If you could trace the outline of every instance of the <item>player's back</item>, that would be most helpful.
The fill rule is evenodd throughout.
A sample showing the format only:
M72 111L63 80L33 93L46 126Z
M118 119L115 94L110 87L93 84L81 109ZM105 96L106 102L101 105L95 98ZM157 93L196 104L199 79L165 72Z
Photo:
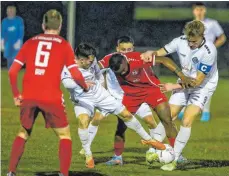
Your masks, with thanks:
M61 72L65 63L65 58L69 56L66 49L70 45L61 37L57 35L43 34L34 37L27 41L24 48L24 54L26 67L25 74L23 80L23 92L22 94L24 99L29 99L45 101L51 102L56 101L61 101L61 92L60 88Z

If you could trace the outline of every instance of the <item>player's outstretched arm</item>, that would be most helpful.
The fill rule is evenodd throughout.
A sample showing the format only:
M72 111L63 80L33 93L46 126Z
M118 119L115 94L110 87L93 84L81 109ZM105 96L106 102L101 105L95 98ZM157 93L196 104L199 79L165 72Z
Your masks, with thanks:
M188 88L191 82L192 80L193 82L193 78L185 76L182 71L170 58L166 57L162 57L156 56L155 59L155 63L158 64L162 64L166 67L171 71L175 73L182 81L183 85L187 88Z
M145 52L141 54L141 59L145 62L152 62L153 58L153 55L158 56L166 56L168 54L166 50L164 48L160 48L160 49L156 51L150 50Z
M162 93L169 92L175 90L184 88L182 86L182 84L175 83L177 84L171 83L167 83L163 84L159 84L160 89Z

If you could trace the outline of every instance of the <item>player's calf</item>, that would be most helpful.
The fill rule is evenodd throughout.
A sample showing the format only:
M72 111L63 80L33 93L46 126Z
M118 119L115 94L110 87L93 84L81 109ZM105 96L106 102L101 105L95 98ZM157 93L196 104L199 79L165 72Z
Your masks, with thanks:
M160 142L152 139L151 137L144 129L137 119L126 109L124 109L119 115L124 121L126 126L131 129L133 130L142 137L142 144L146 145L150 145L158 149L163 150L165 149L165 145Z

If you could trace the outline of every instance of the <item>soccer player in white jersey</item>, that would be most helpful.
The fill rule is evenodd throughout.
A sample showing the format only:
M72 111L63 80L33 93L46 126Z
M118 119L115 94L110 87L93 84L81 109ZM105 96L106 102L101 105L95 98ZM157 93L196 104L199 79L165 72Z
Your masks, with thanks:
M111 96L105 88L101 84L96 77L96 75L100 75L96 71L95 67L98 67L97 62L95 58L96 53L94 48L87 44L80 44L77 48L75 52L76 56L76 62L86 81L94 81L94 86L90 88L88 92L83 92L82 88L73 81L67 69L64 69L62 75L62 82L72 95L73 98L76 103L74 108L76 116L79 120L79 126L78 131L79 137L81 141L83 149L85 150L86 160L86 167L90 168L94 168L94 161L90 147L91 145L91 140L90 135L88 129L90 118L94 116L94 112L95 108L99 109L105 118L106 114L112 113L119 116L125 123L127 127L135 131L141 136L143 144L147 144L152 146L164 150L166 146L160 142L153 140L150 136L144 129L136 118L126 109L124 105Z
M149 51L142 55L142 58L145 62L150 61L152 53L159 55L164 55L172 53L177 52L181 63L182 71L186 76L190 76L196 79L190 84L191 88L187 89L182 89L181 85L177 84L168 84L162 85L162 90L167 91L171 90L175 88L176 89L173 93L169 100L172 117L175 119L184 106L186 106L182 123L180 130L176 138L174 147L175 155L175 159L172 163L162 166L161 170L173 171L177 166L177 161L183 149L186 145L190 137L191 133L191 128L192 124L196 117L200 114L203 109L205 104L208 100L213 94L217 86L218 80L217 57L217 51L215 45L211 41L207 41L204 37L204 26L202 22L196 20L186 24L184 32L186 34L174 39L167 45L156 52L154 51Z
M164 127L162 123L160 121L158 125L157 125L152 113L151 109L147 103L143 103L137 111L136 114L137 115L148 125L151 137L161 142L162 142L166 135ZM124 150L125 138L125 132L127 128L124 122L118 116L118 122L114 140L114 155L111 160L105 163L108 165L122 165L123 163L122 154ZM109 93L115 98L121 102L122 102L124 92L119 84L118 80L113 72L110 68L106 69L102 69L105 71L106 84L106 87ZM134 40L129 36L122 36L117 39L117 43L116 50L117 52L124 53L133 52L134 50ZM148 155L151 153L151 149L145 154Z
M226 37L222 28L218 22L216 20L204 17L206 16L206 14L207 10L205 5L203 3L199 2L198 2L194 4L193 5L193 11L194 19L197 20L201 21L204 25L205 27L205 31L204 33L205 39L211 41L216 47L217 48L221 47L226 41ZM209 121L210 117L210 107L211 99L209 99L205 105L202 114L201 121Z

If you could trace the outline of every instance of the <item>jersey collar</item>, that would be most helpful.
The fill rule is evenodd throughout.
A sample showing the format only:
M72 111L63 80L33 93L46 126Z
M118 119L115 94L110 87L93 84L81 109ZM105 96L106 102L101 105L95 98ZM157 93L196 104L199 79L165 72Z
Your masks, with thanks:
M200 46L197 48L200 49L206 42L206 41L205 37L204 37L202 42Z

